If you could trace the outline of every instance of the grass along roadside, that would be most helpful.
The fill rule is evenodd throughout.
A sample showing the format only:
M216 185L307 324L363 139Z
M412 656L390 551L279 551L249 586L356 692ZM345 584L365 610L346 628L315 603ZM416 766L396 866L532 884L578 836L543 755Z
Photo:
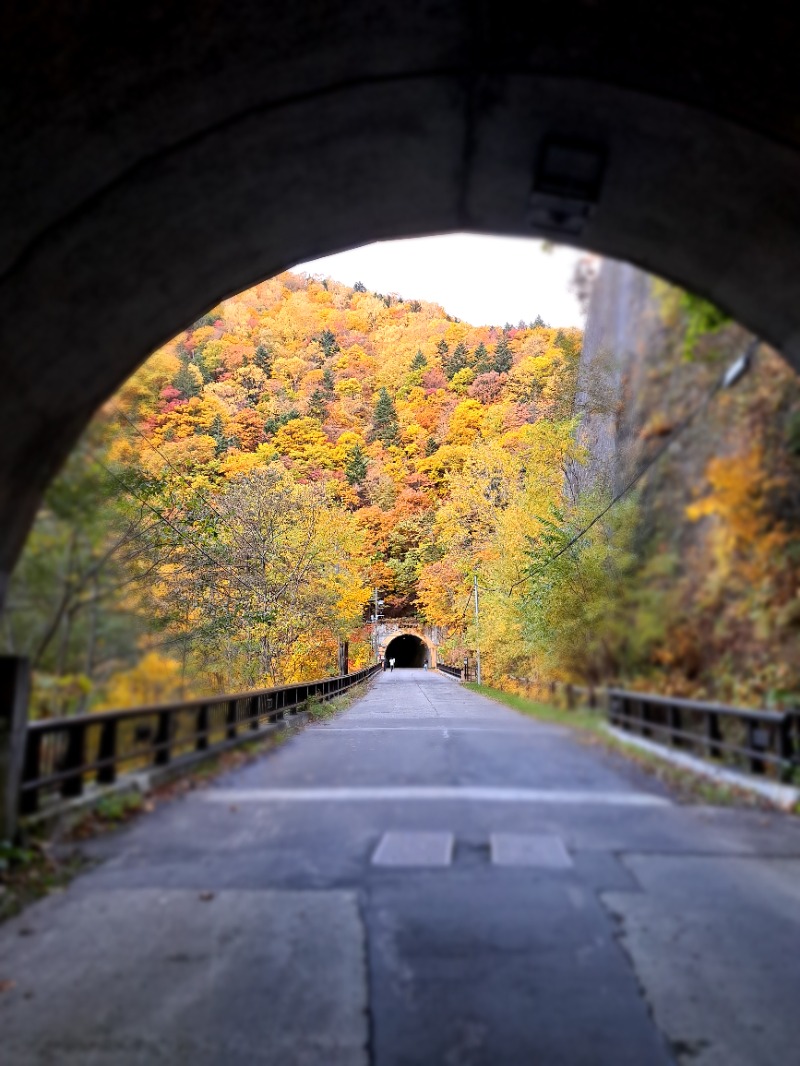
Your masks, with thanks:
M158 805L195 790L204 788L220 775L248 764L276 749L310 722L332 717L346 709L366 692L368 680L325 703L312 697L304 708L308 715L306 721L288 721L287 728L219 753L191 766L183 775L144 794L134 787L100 797L94 805L65 818L49 832L42 826L28 830L19 846L0 842L0 922L17 914L32 902L65 888L73 878L94 864L81 853L81 843L118 828L135 818L154 811Z
M602 711L583 708L568 710L476 683L465 683L464 687L540 721L564 726L574 730L577 739L587 745L621 757L660 782L678 802L703 804L715 806L734 806L773 810L774 806L764 797L733 785L713 781L681 767L676 766L657 756L625 744L604 730L605 716Z

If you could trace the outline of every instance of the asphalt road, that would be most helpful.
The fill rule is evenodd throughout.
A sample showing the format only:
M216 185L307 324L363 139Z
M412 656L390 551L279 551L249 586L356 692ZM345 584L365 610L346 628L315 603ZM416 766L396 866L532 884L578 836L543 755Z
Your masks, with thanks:
M263 758L139 819L128 828L91 845L101 864L0 929L0 978L15 983L0 995L0 1058L4 1065L253 1064L343 1066L514 1066L690 1064L694 1066L772 1066L800 1061L800 820L776 813L680 805L624 761L581 744L566 730L531 722L433 672L399 670L379 677L367 696L343 715L306 729Z

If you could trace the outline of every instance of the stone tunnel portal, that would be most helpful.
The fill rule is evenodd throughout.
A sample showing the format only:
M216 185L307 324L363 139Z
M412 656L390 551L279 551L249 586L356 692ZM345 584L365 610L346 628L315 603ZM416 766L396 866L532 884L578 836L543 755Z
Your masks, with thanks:
M391 658L395 658L395 667L400 668L422 668L427 663L430 667L430 657L425 642L420 638L411 634L403 634L391 640L386 649L385 660L387 666Z

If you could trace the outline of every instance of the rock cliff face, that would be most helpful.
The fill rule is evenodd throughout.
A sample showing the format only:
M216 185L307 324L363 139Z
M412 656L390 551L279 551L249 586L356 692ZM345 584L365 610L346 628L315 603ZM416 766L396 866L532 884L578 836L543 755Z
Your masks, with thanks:
M684 548L696 539L698 528L685 520L685 508L703 488L708 463L714 456L734 454L746 441L756 399L750 381L730 394L719 394L707 408L703 406L725 369L746 348L752 337L734 322L701 339L692 357L687 359L684 345L687 325L679 290L628 264L608 260L603 263L592 289L578 380L576 412L581 418L577 439L586 447L587 463L574 471L571 481L578 491L595 488L616 494L667 440L670 446L640 484L644 523L649 533L659 528L676 547ZM786 372L777 354L764 349L756 362L762 373ZM674 432L698 407L702 409L685 430Z
M579 490L597 486L617 492L631 474L641 451L638 438L642 416L641 396L643 383L653 359L668 344L668 335L653 288L653 278L629 264L605 260L593 287L586 324L576 400L576 411L582 418L577 437L586 448L589 458L587 465L576 470L575 483Z
M589 457L570 474L572 492L618 493L651 458L658 456L636 487L636 552L640 563L627 591L641 604L651 597L651 614L664 622L664 633L640 671L652 671L649 683L663 690L757 704L790 698L800 700L800 381L779 355L763 344L758 347L749 373L732 388L716 388L725 372L752 342L752 336L734 322L710 323L686 351L696 304L677 289L626 264L606 260L596 279L591 296L578 378L577 413L581 419L577 434ZM631 613L630 626L641 627L643 614Z

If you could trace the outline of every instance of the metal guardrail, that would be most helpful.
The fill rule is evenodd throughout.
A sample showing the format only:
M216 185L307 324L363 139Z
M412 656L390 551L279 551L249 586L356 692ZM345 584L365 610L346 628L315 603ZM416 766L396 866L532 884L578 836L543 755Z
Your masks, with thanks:
M536 692L536 698L562 704L568 711L581 706L604 711L610 724L640 735L664 746L704 757L754 775L770 775L781 780L789 779L800 767L800 712L740 708L729 705L620 689L577 685L567 682L547 682L514 676L513 680Z
M611 724L674 748L686 750L758 775L770 773L783 781L800 765L797 756L800 745L800 716L791 712L743 709L726 705L610 688L607 693L607 716Z
M476 668L472 666L466 668L462 667L455 667L440 663L438 663L436 668L440 671L459 680L472 681L476 681Z
M213 753L236 739L242 729L255 734L264 725L297 714L311 697L325 702L372 676L382 666L374 665L354 673L300 684L138 708L91 713L73 717L29 722L27 728L24 764L20 792L20 814L29 815L38 812L43 794L68 798L81 796L90 774L98 785L113 784L122 767L129 771L168 766L172 761L196 752Z

